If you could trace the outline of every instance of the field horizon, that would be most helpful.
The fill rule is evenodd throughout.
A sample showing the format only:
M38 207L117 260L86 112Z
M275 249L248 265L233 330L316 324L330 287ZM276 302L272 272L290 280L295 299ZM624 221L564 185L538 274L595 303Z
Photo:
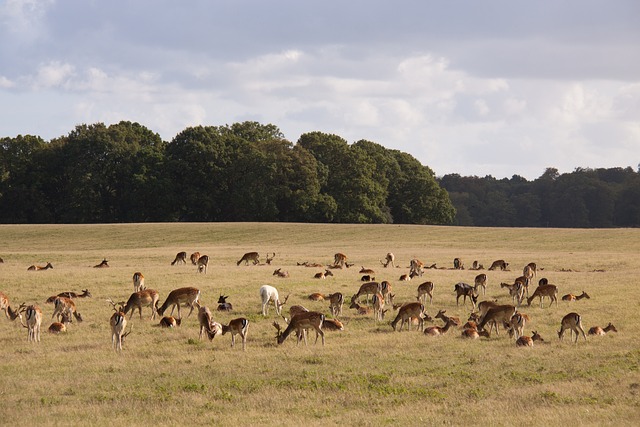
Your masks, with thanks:
M30 343L19 320L12 322L0 315L1 394L5 403L4 420L24 420L41 425L68 424L181 424L191 421L216 425L320 425L344 423L348 425L446 424L531 425L578 423L582 425L634 425L640 401L640 339L635 331L639 305L640 229L551 229L430 226L275 223L152 223L146 224L46 225L0 225L0 291L9 296L13 309L21 303L38 304L43 312L41 343ZM540 307L537 300L518 309L531 317L524 334L537 330L546 341L529 348L517 348L505 332L476 340L463 340L457 328L440 337L428 337L417 331L394 332L389 323L396 314L391 309L382 323L347 308L361 283L360 267L374 268L376 281L389 280L397 303L416 301L416 286L427 280L435 282L434 302L425 309L432 317L441 309L466 321L472 305L456 305L454 283L472 283L476 273L488 274L487 292L478 299L496 299L505 305L512 300L499 283L512 283L528 262L536 262L539 268L535 282L544 277L559 287L558 305ZM173 330L156 327L160 319L150 320L150 308L130 318L131 332L120 355L111 348L109 318L113 311L107 300L125 301L133 291L132 274L143 272L147 287L158 290L161 304L172 289L191 285L201 290L201 303L211 309L215 320L224 324L240 316L250 320L246 352L238 345L232 349L230 335L200 340L197 315L182 309L183 325ZM343 313L344 331L326 332L326 344L296 345L295 338L276 345L274 321L284 322L272 309L263 318L258 290L264 283L277 287L282 298L289 295L283 314L295 303L329 315L328 302L309 301L308 294L342 292L345 298ZM90 290L93 297L75 300L84 321L71 323L66 334L47 334L54 308L44 300L60 292ZM563 315L575 311L582 316L584 329L613 322L619 333L560 341L557 334ZM331 264L336 251L346 254L353 267L333 270L334 276L320 281L312 276L323 269L297 265L303 262ZM170 266L177 252L209 254L208 274L199 274L192 264ZM410 281L399 281L413 257L437 267ZM236 266L243 253L276 254L270 265ZM215 311L219 294L227 295L235 310L229 313ZM569 303L560 300L562 294L587 292L591 298ZM498 258L509 262L509 271L487 271L487 267ZM395 254L397 268L383 268L381 261L389 251ZM54 269L28 272L27 267L51 262ZM462 258L466 270L453 270L453 258ZM290 278L278 278L272 274L278 267L289 272ZM481 271L469 270L474 259L486 267ZM109 269L92 268L105 258L109 261ZM424 325L444 325L441 320Z

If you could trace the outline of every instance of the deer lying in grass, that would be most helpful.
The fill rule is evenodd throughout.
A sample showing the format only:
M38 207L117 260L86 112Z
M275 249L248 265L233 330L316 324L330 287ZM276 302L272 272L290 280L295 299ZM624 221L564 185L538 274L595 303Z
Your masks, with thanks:
M583 299L583 298L590 299L590 297L586 292L582 291L582 294L579 295L569 294L562 296L562 300L564 301L571 302L577 301Z
M273 272L273 275L282 278L289 278L289 272L287 271L282 271L282 270L280 267Z
M444 335L452 326L456 326L454 320L450 319L446 322L444 327L436 326L430 326L426 328L425 327L424 333L425 335L432 336L437 336Z
M69 291L65 292L62 292L54 296L49 297L45 302L46 303L53 303L56 298L59 297L64 297L73 299L78 298L88 298L92 297L92 294L87 290L89 289L84 289L81 294L78 294L74 292Z
M225 296L221 294L219 297L218 302L217 310L220 311L231 311L234 309L233 308L232 304L226 301L229 297L230 296Z
M336 319L328 319L324 318L322 329L328 331L340 331L344 330L344 324L338 320Z
M558 332L558 336L561 341L563 340L565 330L570 329L570 340L575 332L575 343L577 343L580 332L586 341L587 340L586 335L582 326L581 317L578 313L573 312L564 316L561 322L560 332Z
M445 314L447 310L439 310L439 311L434 318L443 320L444 324L451 322L453 326L459 326L461 325L461 321L459 317L448 316Z
M612 331L617 333L618 332L614 325L610 323L604 328L602 328L598 326L591 327L588 332L589 335L603 336L607 333Z
M30 271L39 271L44 270L53 269L53 265L49 262L44 266L31 265L27 270Z
M333 276L333 273L329 270L325 270L324 272L320 272L315 274L314 277L316 279L324 279L329 276Z
M544 340L536 331L532 331L532 335L531 337L527 336L520 336L516 341L516 346L521 347L532 347L534 342L544 342Z
M56 334L63 333L67 331L67 325L72 321L67 313L62 313L60 322L54 322L49 326L48 331L49 333Z
M93 266L93 268L109 268L108 259L107 261L105 257L99 264Z
M350 304L349 308L352 309L357 309L356 314L359 315L365 316L369 315L373 313L373 309L371 307L363 306L356 302L356 300L352 298L351 304Z
M462 330L461 337L467 339L478 339L482 336L487 338L490 337L490 333L485 330L479 330L476 328L467 328Z
M171 316L166 316L161 319L161 320L158 326L162 327L163 328L175 328L181 325L181 319L179 318L175 318Z

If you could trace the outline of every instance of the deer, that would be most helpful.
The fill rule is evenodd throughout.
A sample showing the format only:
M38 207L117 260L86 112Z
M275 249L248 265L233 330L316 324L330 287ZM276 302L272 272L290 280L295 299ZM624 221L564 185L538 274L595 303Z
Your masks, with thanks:
M523 275L525 276L529 275L527 274L528 272L533 276L531 277L537 276L537 265L535 262L531 262L524 267L523 271Z
M311 293L307 298L312 301L323 301L326 299L326 295L325 295L321 293Z
M218 302L217 310L220 311L232 311L233 309L232 304L226 301L229 297L221 294L219 297Z
M395 255L393 253L389 252L390 253L387 253L384 261L380 259L380 263L384 266L382 267L387 268L390 264L391 266L391 267L395 268L395 264L394 263L395 259Z
M131 294L125 306L123 311L125 315L131 311L129 319L131 319L137 308L141 319L142 319L142 306L149 306L152 310L151 320L155 319L157 312L157 306L159 299L159 295L157 291L152 289L146 289Z
M453 326L458 326L462 323L459 317L449 316L446 315L446 310L439 310L439 311L434 318L443 320L443 322L447 323L451 322Z
M122 344L124 336L124 332L127 324L126 314L122 311L122 305L118 308L116 308L116 304L110 299L106 300L112 305L114 312L110 319L110 323L112 342L112 347L118 352L122 352Z
M459 270L464 270L464 268L463 261L459 258L455 257L453 261L454 269Z
M426 328L425 327L424 333L425 335L430 336L437 336L444 335L450 328L450 327L455 325L455 322L451 319L449 319L446 323L444 327L436 326L430 326Z
M474 260L472 264L471 270L483 270L484 268L485 267L476 260Z
M598 326L591 327L588 332L589 335L603 336L607 333L611 331L617 333L618 332L614 325L610 323L604 328L602 328Z
M422 276L424 269L424 263L419 260L415 258L410 261L410 271L409 275L414 274L418 276Z
M492 263L488 270L492 271L497 269L498 268L502 271L507 271L508 263L501 259L502 260L497 260Z
M327 319L325 318L323 322L322 327L323 330L332 331L340 331L344 330L344 324L338 320L336 319Z
M266 258L265 262L267 265L271 265L271 263L275 257L276 255L275 251L272 255L269 255L269 253L266 254Z
M177 253L174 259L171 263L172 266L178 264L186 264L187 254L187 253L183 251Z
M297 266L302 266L306 267L317 268L324 267L324 265L320 263L310 263L306 261L301 263L299 262L297 262Z
M237 266L238 266L243 262L245 262L245 265L249 265L249 261L253 263L253 265L258 265L260 261L259 260L259 253L257 252L248 252L243 255L239 261L237 261ZM275 252L274 255L275 257Z
M198 302L200 295L200 290L194 287L183 287L171 291L160 308L157 308L157 312L159 316L163 316L167 308L171 306L171 316L177 305L178 318L181 318L181 309L180 307L183 303L186 306L190 307L190 311L187 317L191 315L195 307L196 302Z
M487 338L490 337L490 333L485 330L477 330L477 328L467 328L462 330L461 337L467 339L478 339L482 336Z
M498 306L488 309L485 315L483 316L478 325L478 330L483 330L486 325L490 323L489 332L490 333L492 328L495 328L497 336L498 334L499 336L498 325L511 319L511 317L516 313L516 307L511 305L498 305Z
M344 267L348 267L347 262L347 257L345 254L341 253L337 253L335 254L334 255L334 266L339 266L340 268Z
M55 317L61 318L60 317L63 313L67 313L70 319L72 314L79 323L83 321L82 316L77 312L75 302L71 298L63 297L57 297L54 301L54 311L52 315L52 319Z
M338 318L342 316L342 312L344 300L343 293L338 292L327 295L326 297L330 302L329 308L331 313L334 318Z
M524 298L524 287L522 282L516 281L514 284L501 283L501 288L507 288L514 304L521 305Z
M197 265L197 262L200 257L200 252L196 251L190 255L190 260L191 262L194 266Z
M371 275L375 274L375 271L372 269L366 268L363 266L361 266L361 268L359 272L359 274L362 274Z
M367 274L368 275L363 275L360 280L360 281L365 282L375 281L375 276L374 276Z
M143 274L140 272L135 272L132 279L133 281L134 292L138 292L145 289L144 280L145 280Z
M533 340L531 337L527 336L518 336L516 340L516 346L521 347L532 347L533 345Z
M384 312L385 300L381 293L379 292L374 295L373 300L374 317L376 321L376 322L383 321L384 319Z
M282 306L287 302L289 295L285 298L284 302L280 303L278 290L274 287L269 285L264 285L260 288L259 292L262 302L262 315L266 317L268 314L268 310L269 302L274 302L276 312L279 317L280 315Z
M543 308L544 297L549 297L550 301L550 307L555 300L557 308L558 304L557 298L558 290L557 286L550 284L543 284L538 286L534 292L527 300L528 306L530 306L532 301L535 297L539 297L540 301L540 308Z
M395 332L398 321L402 321L401 322L399 331L401 331L406 321L407 324L407 330L410 330L410 322L412 317L418 318L418 329L423 332L424 326L423 314L424 312L424 305L419 302L409 303L404 305L400 308L396 317L391 323L392 328L393 328Z
M421 284L417 287L417 300L421 302L426 305L427 295L429 298L429 302L432 306L434 283L430 281L428 281Z
M93 268L109 268L108 260L106 258L102 258L104 259L98 264L93 266Z
M209 255L202 255L197 261L197 269L198 273L207 273L207 268L209 259Z
M486 274L482 273L477 275L474 280L474 286L477 292L478 287L482 287L483 292L483 296L486 295L487 278Z
M249 320L245 318L237 318L232 320L226 325L222 325L222 335L225 335L227 333L231 333L232 342L231 347L235 347L235 336L240 335L242 342L242 350L245 351L246 349L246 344L249 322Z
M362 295L367 295L367 304L369 301L369 295L373 295L377 293L382 291L380 283L375 281L373 282L368 282L361 285L357 293L353 297L352 295L352 300L356 300Z
M324 272L320 272L315 274L314 277L314 279L324 279L329 276L333 276L333 274L330 270L326 269Z
M303 333L303 330L314 329L316 333L316 345L319 335L322 339L322 345L325 346L325 338L322 328L325 318L324 314L317 312L312 311L308 312L300 313L292 317L286 329L282 332L280 325L275 321L273 325L278 331L276 338L279 345L283 343L291 333L295 331L298 337L297 346L303 338L305 342L305 347L307 344L306 337L306 333Z
M20 305L17 310L13 310L10 305L9 297L0 291L0 310L4 311L6 316L10 321L14 321L17 317L22 317L21 313L22 309L26 307L24 303Z
M22 323L22 318L20 315L20 319L22 326L28 329L28 342L40 342L40 334L42 318L42 312L38 305L31 305L25 308L25 312L26 324Z
M463 305L466 305L466 300L468 296L471 301L474 309L475 309L476 302L478 297L476 289L468 284L462 282L458 282L454 287L454 291L456 294L456 305L459 306L459 299L462 295L463 299Z
M569 294L562 296L562 300L564 301L571 302L577 301L583 299L583 298L590 299L590 297L586 292L582 291L582 294L579 295Z
M92 297L92 295L87 288L84 291L83 289L81 294L78 294L74 292L68 291L66 292L62 292L54 296L49 297L45 302L46 303L53 303L56 298L59 297L65 297L73 299L80 298L88 298Z
M387 281L382 281L381 283L380 281L381 292L387 304L393 305L392 296L392 285Z
M355 309L357 310L356 314L365 316L371 314L373 311L373 309L369 307L359 305L356 300L352 298L351 304L350 304L349 308L351 309Z
M60 322L54 322L49 326L48 331L49 333L56 334L63 333L67 331L67 326L70 322L71 324L71 319L67 313L62 313Z
M509 332L510 337L515 335L516 340L523 335L526 322L530 320L528 315L517 312L509 319L509 321L504 323L505 327L507 327Z
M570 329L570 340L575 332L575 343L577 343L579 336L579 331L587 342L586 335L582 326L581 317L578 313L573 312L564 316L561 322L560 332L558 332L558 336L561 341L563 341L564 335L565 330Z
M287 271L283 271L281 270L283 269L279 268L274 271L273 275L282 278L289 278L289 272Z
M211 327L212 321L212 315L210 309L207 307L198 305L198 319L200 328L199 335L199 340L202 340L202 336L205 332L210 340L211 340L215 337L216 333Z
M486 300L481 302L477 304L477 307L479 311L479 318L483 317L489 309L495 307L499 305L496 298L493 300Z
M44 270L53 269L53 265L49 262L44 266L40 266L34 265L29 266L27 270L30 271L39 271Z
M181 319L179 318L177 319L171 316L164 316L158 325L159 326L163 328L175 328L181 325Z

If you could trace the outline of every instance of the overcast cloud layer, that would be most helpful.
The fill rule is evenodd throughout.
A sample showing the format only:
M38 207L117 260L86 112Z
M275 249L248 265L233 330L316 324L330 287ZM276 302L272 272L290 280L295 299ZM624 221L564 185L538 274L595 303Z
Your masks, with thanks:
M562 174L578 167L639 167L640 154L640 2L633 0L609 2L583 0L577 1L332 1L323 2L246 0L221 1L117 0L0 0L0 137L33 134L48 140L68 133L79 123L139 121L168 141L187 126L228 124L249 120L277 125L292 143L303 133L317 130L337 134L350 142L365 139L410 153L441 176L445 174L539 177L547 167L557 167Z

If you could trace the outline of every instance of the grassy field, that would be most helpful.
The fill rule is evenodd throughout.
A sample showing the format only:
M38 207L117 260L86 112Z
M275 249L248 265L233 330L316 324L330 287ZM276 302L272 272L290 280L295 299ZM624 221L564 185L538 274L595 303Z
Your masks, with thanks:
M442 424L465 425L557 425L571 422L586 425L635 425L640 405L640 339L635 327L640 303L640 230L503 229L384 225L250 224L169 224L0 226L0 290L9 296L13 305L39 303L44 315L41 343L27 343L27 331L18 323L0 317L0 393L3 403L3 424L23 420L36 425L67 424L179 425L191 423L222 425L293 425L297 424L394 425ZM295 339L276 345L273 309L266 318L261 317L258 290L262 284L274 284L283 296L290 294L289 303L328 313L328 303L307 301L310 292L342 292L348 302L360 285L359 267L375 268L377 280L390 280L398 302L415 300L417 285L428 279L435 283L434 302L426 309L432 317L440 309L467 319L471 306L456 306L453 285L460 281L473 282L476 271L450 269L458 256L469 266L476 259L486 267L500 257L510 263L511 271L488 271L487 297L508 303L510 298L499 282L512 282L532 260L545 270L537 273L559 287L560 294L588 292L592 299L540 309L537 302L520 310L532 317L526 331L537 330L547 341L532 348L518 348L506 334L473 341L462 340L458 329L436 339L414 331L393 332L388 319L378 325L371 317L359 317L344 306L345 331L326 333L326 345L296 346ZM160 329L147 308L141 321L136 314L121 356L111 349L109 318L113 311L105 299L126 300L133 290L131 275L138 270L144 273L147 287L159 290L161 303L172 289L192 285L202 290L201 302L214 309L214 318L222 324L242 315L251 321L247 349L231 348L229 335L199 342L197 316L193 315L175 330ZM71 324L65 335L47 334L54 307L43 302L52 294L89 288L94 298L76 301L85 322ZM560 319L572 310L581 314L585 328L612 322L620 332L573 342L557 340ZM355 265L321 281L312 278L320 269L297 266L300 261L330 263L335 252L344 252ZM193 265L169 266L178 251L198 251L211 257L207 275L197 273ZM247 251L276 252L272 266L236 266L236 261ZM414 256L438 267L409 282L398 281ZM217 298L223 292L236 309L231 314L215 312ZM383 269L379 261L391 250L401 268ZM28 265L53 263L53 270L28 272ZM273 270L280 267L290 273L288 280L272 276ZM90 268L105 258L109 259L110 269Z

